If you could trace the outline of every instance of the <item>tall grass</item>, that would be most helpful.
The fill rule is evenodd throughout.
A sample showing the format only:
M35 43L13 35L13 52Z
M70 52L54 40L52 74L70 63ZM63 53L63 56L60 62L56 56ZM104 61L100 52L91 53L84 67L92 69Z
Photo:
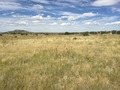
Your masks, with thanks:
M17 39L13 38L12 41L15 44L11 44L9 36L4 36L0 37L0 86L0 90L119 90L120 86L120 37L119 35L89 36L85 37L83 36L67 35L69 36L49 35L46 36L42 35L38 35L36 39L36 36L18 36ZM7 38L8 42L3 46L2 38ZM76 39L73 38L76 37Z

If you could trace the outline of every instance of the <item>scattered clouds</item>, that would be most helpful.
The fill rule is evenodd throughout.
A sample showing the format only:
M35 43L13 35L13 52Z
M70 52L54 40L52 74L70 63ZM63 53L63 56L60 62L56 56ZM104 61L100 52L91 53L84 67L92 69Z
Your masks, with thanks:
M120 11L119 7L120 3L119 4L120 0L76 0L0 0L0 31L9 30L20 29L24 29L34 31L42 31L42 32L46 31L50 32L57 31L55 32L68 31L75 31L94 30L99 30L106 29L104 30L113 29L120 29L120 17L119 15ZM111 6L109 10L107 7L102 7L104 6ZM94 6L96 7L91 7Z
M99 7L104 6L111 6L119 3L120 1L120 0L97 0L93 2L92 5L93 6Z

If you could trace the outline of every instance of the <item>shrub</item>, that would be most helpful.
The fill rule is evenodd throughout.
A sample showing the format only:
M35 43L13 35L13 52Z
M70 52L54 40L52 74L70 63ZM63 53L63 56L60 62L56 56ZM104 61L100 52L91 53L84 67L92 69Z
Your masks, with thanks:
M17 38L17 36L13 37L16 38Z
M65 32L65 35L69 35L70 33L69 32Z
M0 34L1 37L3 35L1 34Z
M89 32L85 32L81 34L83 34L83 36L89 36Z
M74 37L73 40L76 40L78 38Z

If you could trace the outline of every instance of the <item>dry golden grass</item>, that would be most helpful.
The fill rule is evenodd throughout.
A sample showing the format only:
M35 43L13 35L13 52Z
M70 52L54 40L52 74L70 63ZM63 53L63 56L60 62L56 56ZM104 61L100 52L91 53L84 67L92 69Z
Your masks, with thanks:
M120 88L120 35L99 35L89 36L69 35L44 35L32 36L34 35L23 36L17 35L17 37L16 37L12 35L3 35L5 36L0 36L0 90L119 90Z

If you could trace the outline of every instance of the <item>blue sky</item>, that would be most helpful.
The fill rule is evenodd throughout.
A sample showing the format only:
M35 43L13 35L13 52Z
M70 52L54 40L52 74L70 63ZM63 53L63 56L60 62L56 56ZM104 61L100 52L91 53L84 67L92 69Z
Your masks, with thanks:
M11 30L20 29L36 32L77 32L90 31L109 30L120 30L120 0L0 0L0 32L3 32Z

